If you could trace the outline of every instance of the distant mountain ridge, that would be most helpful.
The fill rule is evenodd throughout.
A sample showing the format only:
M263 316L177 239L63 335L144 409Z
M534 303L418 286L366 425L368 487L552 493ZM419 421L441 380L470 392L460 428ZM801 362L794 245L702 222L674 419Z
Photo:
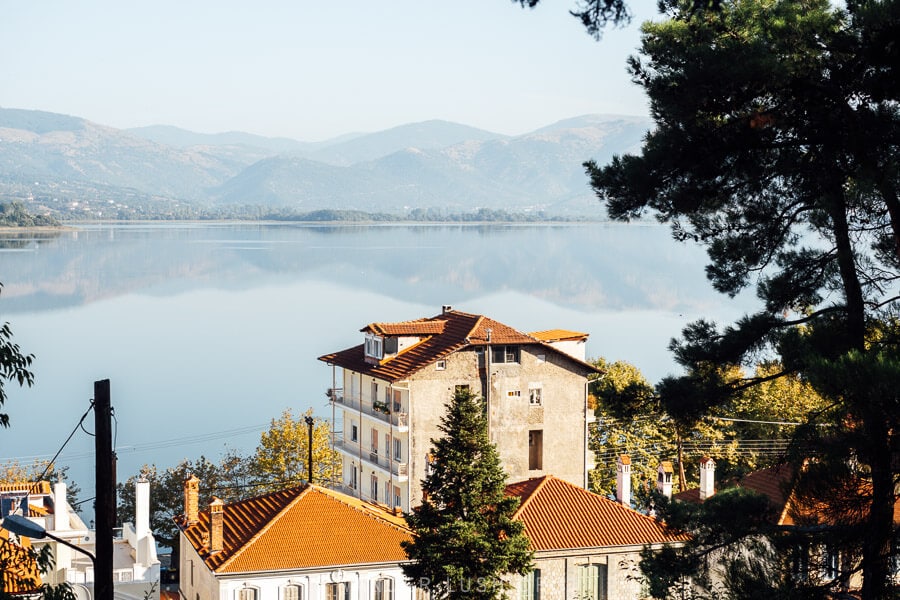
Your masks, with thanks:
M0 199L31 200L53 210L52 202L75 204L88 211L97 203L152 210L155 202L201 206L257 205L285 210L351 209L399 213L414 208L541 210L556 213L598 212L581 164L588 159L606 163L613 155L636 151L651 122L648 118L596 115L573 117L520 136L507 136L451 122L436 120L408 124L375 133L350 135L315 143L236 132L202 134L164 125L125 130L114 129L71 116L43 112L0 108Z

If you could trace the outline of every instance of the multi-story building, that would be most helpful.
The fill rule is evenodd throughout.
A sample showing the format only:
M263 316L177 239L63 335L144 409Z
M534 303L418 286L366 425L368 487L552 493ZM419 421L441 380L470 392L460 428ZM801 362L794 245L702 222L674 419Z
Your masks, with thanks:
M427 475L433 439L440 437L439 422L456 390L464 387L484 398L491 442L495 444L510 482L550 474L580 486L586 485L587 471L593 466L587 451L587 425L594 415L588 404L587 377L598 369L585 361L586 334L558 329L527 334L482 315L464 313L445 306L438 316L394 323L372 323L362 328L363 339L360 345L319 357L334 368L330 397L334 411L334 446L342 459L342 480L336 486L352 495L407 511L421 500L421 480Z

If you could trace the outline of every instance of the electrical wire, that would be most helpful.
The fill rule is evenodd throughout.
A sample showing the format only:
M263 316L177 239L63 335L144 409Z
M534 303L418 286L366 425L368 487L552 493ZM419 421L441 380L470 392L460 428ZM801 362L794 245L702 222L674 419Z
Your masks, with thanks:
M38 483L44 479L50 468L54 465L56 460L77 431L82 425L86 417L94 409L94 402L92 399L90 405L81 418L78 423L66 439L65 441L53 457L48 461L44 470L40 476L36 478L31 487L28 493L36 492Z

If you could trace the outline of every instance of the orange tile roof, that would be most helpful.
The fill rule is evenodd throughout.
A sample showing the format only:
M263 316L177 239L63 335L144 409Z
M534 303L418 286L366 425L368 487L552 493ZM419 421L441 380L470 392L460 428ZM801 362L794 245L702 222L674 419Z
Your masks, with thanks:
M573 340L584 340L588 338L590 334L562 329L552 329L536 332L532 332L528 335L545 342L549 342Z
M370 324L361 331L381 332L385 335L428 335L422 341L377 364L370 363L365 360L363 344L318 357L321 361L390 382L398 381L406 378L430 364L466 347L510 344L521 345L529 344L539 345L584 367L586 374L600 372L595 366L572 357L534 337L520 332L504 324L484 316L449 310L431 318L388 324ZM430 326L441 331L432 333ZM426 325L429 323L437 323L442 325Z
M534 551L625 546L676 542L688 540L686 534L674 531L652 518L551 475L512 484L506 487L507 494L520 497L522 501L515 518L524 522L531 546Z
M371 323L359 331L370 332L379 335L393 336L412 335L431 335L444 333L443 332L446 321L440 320L434 320L422 319L418 320L395 323Z
M178 523L188 540L211 570L220 573L230 573L308 568L336 565L348 565L406 561L406 556L399 542L412 539L403 518L382 508L315 485L304 485L224 505L223 550L214 554L208 551L210 524L209 511L201 511L197 524L185 524L180 516Z
M41 578L36 562L29 554L26 548L7 540L4 529L4 534L0 539L0 565L4 565L0 572L0 588L4 592L10 594L25 594L37 592L42 584Z
M26 492L37 495L51 493L51 486L50 482L42 480L37 482L14 482L0 483L0 492Z
M789 524L784 522L788 502L791 492L791 486L794 476L794 468L787 464L783 464L759 470L747 474L737 482L737 486L757 492L768 498L779 524ZM673 499L696 504L700 503L699 488L693 488L673 495ZM721 490L717 484L716 491Z

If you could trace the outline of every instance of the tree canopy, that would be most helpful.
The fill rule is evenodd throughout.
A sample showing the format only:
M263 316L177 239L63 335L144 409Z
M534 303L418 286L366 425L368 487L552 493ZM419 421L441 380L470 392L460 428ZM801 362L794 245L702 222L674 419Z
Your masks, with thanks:
M32 387L34 379L33 373L30 369L34 358L33 354L27 354L22 351L18 344L14 342L11 327L7 321L0 325L0 409L6 401L7 397L5 384L9 382L16 383L20 386ZM0 427L9 427L9 419L8 414L0 412ZM0 291L2 291L2 283L0 283Z
M640 154L616 157L607 166L585 163L594 189L605 200L609 217L625 221L650 215L671 224L676 238L705 245L710 259L705 271L714 288L730 297L755 284L761 308L725 328L705 320L690 324L670 347L687 374L664 379L655 386L663 406L675 418L691 419L726 403L745 387L796 372L830 403L816 419L832 426L804 428L797 455L831 465L829 482L839 490L850 476L865 481L865 519L851 526L862 553L863 598L884 597L889 583L897 462L891 459L900 453L900 409L897 278L900 265L900 116L897 68L900 63L900 2L893 0L852 1L840 6L824 0L724 0L706 8L685 0L662 0L665 20L644 24L640 56L630 59L630 72L648 94L656 129L647 134ZM782 371L729 380L729 368L776 357Z
M469 391L460 389L455 394L439 426L443 436L433 442L431 469L423 482L424 499L406 518L414 534L412 542L402 542L410 562L402 565L405 576L412 584L429 591L433 600L456 599L494 600L505 596L506 584L502 576L513 573L522 574L530 572L532 555L522 522L512 518L519 505L519 498L505 496L506 477L496 449L489 441L483 402Z

